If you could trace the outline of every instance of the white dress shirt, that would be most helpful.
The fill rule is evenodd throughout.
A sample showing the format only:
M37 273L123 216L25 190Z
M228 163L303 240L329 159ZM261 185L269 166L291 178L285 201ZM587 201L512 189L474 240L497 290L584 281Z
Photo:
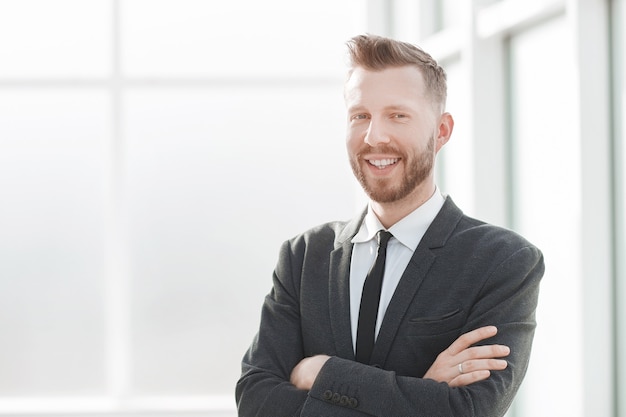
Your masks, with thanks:
M415 210L388 229L393 235L388 244L382 288L375 333L377 338L384 315L395 290L413 254L426 231L444 204L445 199L437 187L431 198ZM351 241L354 245L351 259L350 278L350 307L353 348L356 352L356 343L358 320L361 296L364 283L368 272L375 260L377 251L377 242L375 238L377 232L385 229L370 206L358 232Z

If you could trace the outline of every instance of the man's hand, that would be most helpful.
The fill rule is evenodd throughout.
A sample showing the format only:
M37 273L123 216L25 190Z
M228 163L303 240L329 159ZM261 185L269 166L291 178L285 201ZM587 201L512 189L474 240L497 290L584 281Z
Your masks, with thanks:
M445 382L452 387L465 386L489 378L491 370L504 370L507 366L506 360L496 359L507 356L510 352L509 347L502 345L492 345L469 347L478 342L496 336L497 328L493 326L487 326L469 332L462 335L440 354L423 377L440 382Z
M317 355L312 357L308 357L301 360L292 371L289 381L299 389L306 390L310 390L319 372L324 364L330 357L326 355Z

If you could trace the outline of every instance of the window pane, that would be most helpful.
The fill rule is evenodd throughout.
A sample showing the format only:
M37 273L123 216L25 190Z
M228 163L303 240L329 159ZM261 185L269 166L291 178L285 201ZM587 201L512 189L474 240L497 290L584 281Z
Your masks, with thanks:
M338 70L343 71L345 49L344 42L350 37L361 32L365 2L361 0L340 1L326 0L316 1L314 5L290 0L235 0L216 3L203 0L127 0L121 1L124 74L134 76L223 76L234 77L244 75L255 77L266 76L292 76L305 75L320 77L336 76Z
M0 5L0 77L26 78L31 77L90 77L108 75L111 68L111 5L109 0L21 0L17 1L1 0Z
M257 328L263 296L270 290L272 272L281 242L321 222L350 217L354 214L354 184L344 148L344 115L341 84L288 87L269 86L183 90L133 91L126 96L125 135L128 142L127 156L128 196L130 212L133 284L133 363L134 387L137 395L231 395L240 370L240 361Z
M452 114L455 122L450 142L443 147L439 155L439 171L442 180L437 182L442 188L443 192L449 194L458 205L469 215L474 215L474 157L474 153L472 141L472 135L467 116L471 113L467 103L470 91L464 77L464 68L460 62L449 62L445 67L448 77L448 96L446 110Z
M616 337L618 357L617 384L618 414L626 414L626 255L626 203L626 67L626 1L622 0L612 3L613 28L614 78L615 88L614 96L616 111L614 121L616 157L615 169L616 179L616 218L618 229L616 233L616 263L617 267L616 292L617 333Z
M441 10L442 28L445 29L458 26L463 24L466 17L466 12L470 9L467 3L471 3L471 0L441 0L440 4Z
M561 415L580 416L582 411L582 370L580 366L563 366L559 377L568 383L557 387L545 377L545 370L554 364L554 347L562 344L565 339L571 341L566 349L560 351L558 361L563 364L582 364L581 339L582 330L581 301L581 189L580 145L576 121L576 80L573 50L566 19L562 17L536 27L513 37L510 45L512 76L511 80L514 177L514 216L516 228L544 251L547 268L542 284L537 317L538 325L529 372L519 403L520 415L533 417Z
M0 358L0 396L76 395L103 393L104 387L103 269L103 198L105 142L108 138L108 101L105 95L98 92L32 91L19 90L0 94L0 244L0 333L2 337L2 354Z

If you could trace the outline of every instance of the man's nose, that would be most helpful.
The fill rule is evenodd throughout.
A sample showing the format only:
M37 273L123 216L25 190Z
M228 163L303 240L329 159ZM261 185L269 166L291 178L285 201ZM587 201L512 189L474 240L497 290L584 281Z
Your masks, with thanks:
M389 136L383 127L380 122L378 122L371 120L367 130L363 141L372 147L374 147L380 144L385 144L390 142Z

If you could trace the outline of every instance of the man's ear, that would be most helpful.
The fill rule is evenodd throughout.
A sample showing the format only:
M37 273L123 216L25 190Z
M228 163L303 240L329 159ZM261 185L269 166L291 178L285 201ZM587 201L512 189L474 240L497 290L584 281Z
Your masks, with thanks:
M454 121L450 113L445 112L440 116L437 134L436 143L436 152L438 152L449 140L453 130L454 126Z

